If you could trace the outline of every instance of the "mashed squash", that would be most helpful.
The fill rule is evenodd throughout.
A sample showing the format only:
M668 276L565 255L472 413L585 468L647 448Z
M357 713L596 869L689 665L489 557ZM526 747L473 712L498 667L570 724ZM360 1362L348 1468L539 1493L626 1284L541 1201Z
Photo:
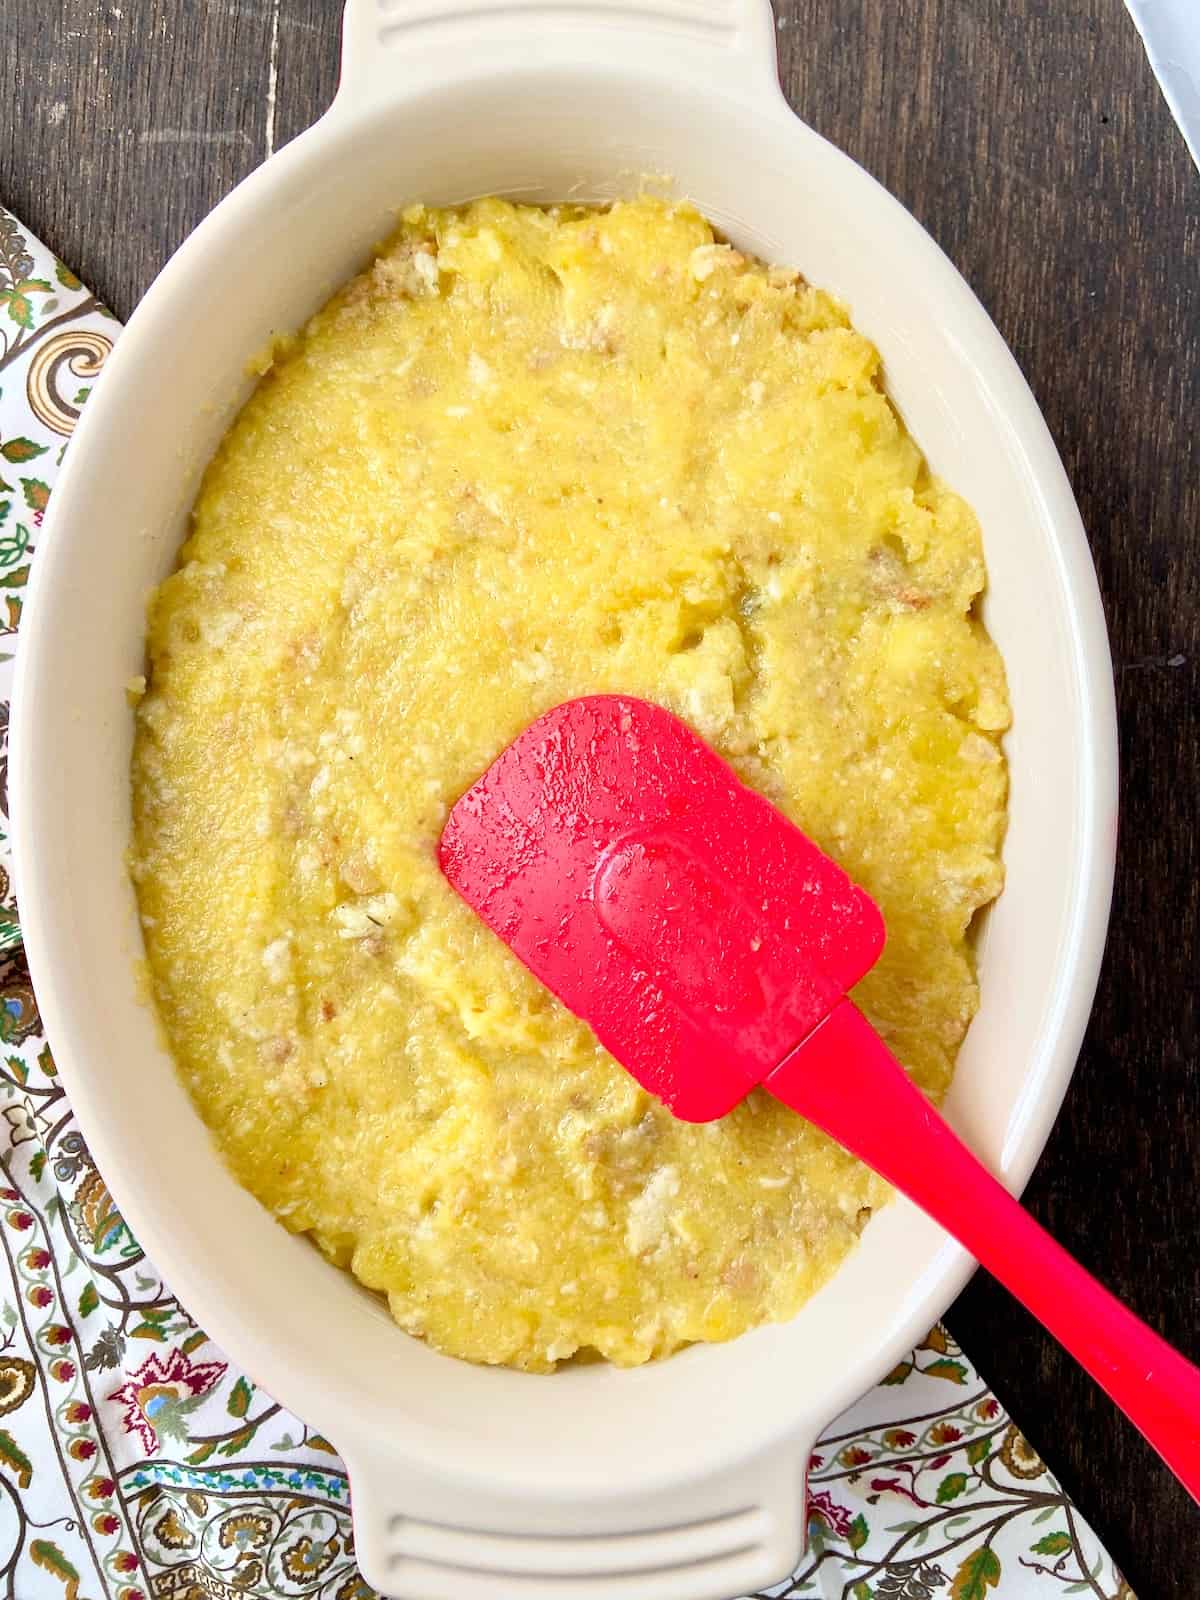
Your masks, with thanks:
M543 1371L581 1351L630 1364L790 1315L838 1265L886 1188L830 1141L759 1092L716 1125L682 1125L639 1089L476 918L439 875L434 849L450 806L516 734L557 701L617 690L671 707L844 865L883 906L890 943L855 997L925 1091L941 1094L977 1000L968 924L999 889L1007 774L997 739L1009 719L1001 661L972 611L985 577L975 517L931 475L881 388L878 354L829 295L726 247L692 208L642 200L599 212L485 201L451 212L413 208L379 258L274 356L206 473L178 569L152 599L147 690L137 710L132 858L154 995L179 1068L233 1171L276 1217L387 1297L399 1325L456 1356Z

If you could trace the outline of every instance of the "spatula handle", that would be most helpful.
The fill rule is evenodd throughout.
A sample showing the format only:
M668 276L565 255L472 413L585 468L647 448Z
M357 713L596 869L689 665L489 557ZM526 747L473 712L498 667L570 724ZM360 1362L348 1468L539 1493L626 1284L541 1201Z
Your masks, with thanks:
M1200 1503L1200 1371L1099 1284L1040 1226L972 1154L910 1080L862 1014L848 999L766 1079L764 1087L867 1163L935 1219L1012 1292L1075 1357L1139 1429L1196 1500Z

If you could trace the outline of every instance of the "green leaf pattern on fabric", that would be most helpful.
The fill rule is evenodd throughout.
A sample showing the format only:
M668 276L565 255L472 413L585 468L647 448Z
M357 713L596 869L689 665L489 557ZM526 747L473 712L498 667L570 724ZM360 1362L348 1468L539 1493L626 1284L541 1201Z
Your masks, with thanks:
M33 1564L48 1572L64 1586L66 1600L76 1600L79 1587L79 1573L63 1553L57 1544L43 1539L34 1539L30 1545L30 1554Z
M0 1430L0 1465L15 1477L18 1487L22 1489L28 1488L32 1479L32 1464L28 1457L7 1430Z
M41 445L26 437L13 437L0 444L0 455L10 464L23 464L31 461L46 452L49 446Z
M1058 1531L1047 1535L1038 1540L1030 1546L1032 1553L1056 1556L1064 1555L1072 1549L1071 1537L1067 1532Z
M986 1600L986 1592L998 1586L1002 1573L1001 1561L990 1546L985 1546L967 1557L957 1571L951 1590L952 1600Z

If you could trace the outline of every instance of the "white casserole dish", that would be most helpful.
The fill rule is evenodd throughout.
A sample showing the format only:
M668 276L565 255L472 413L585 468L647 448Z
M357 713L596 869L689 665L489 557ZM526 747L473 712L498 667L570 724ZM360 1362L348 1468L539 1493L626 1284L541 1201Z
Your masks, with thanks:
M173 1070L135 981L141 938L126 870L132 721L121 691L143 664L144 598L174 563L201 468L248 390L247 362L273 332L297 327L365 258L405 201L451 202L494 192L536 201L609 198L661 173L741 245L838 293L883 352L890 391L932 464L979 512L991 578L985 618L1007 661L1014 711L1007 891L990 915L981 951L982 998L946 1109L952 1122L1014 1190L1022 1186L1047 1137L1076 1058L1097 978L1109 905L1115 836L1116 742L1110 659L1094 574L1074 500L1038 409L1005 345L962 279L911 217L870 178L792 116L776 84L773 23L765 0L584 0L564 7L519 0L349 0L342 85L330 113L231 194L167 265L127 328L67 454L25 618L12 740L12 798L24 936L56 1060L100 1167L143 1245L194 1316L258 1381L338 1444L351 1473L358 1557L368 1582L411 1600L523 1600L527 1596L721 1600L782 1578L803 1544L805 1463L817 1433L928 1328L968 1277L969 1258L902 1200L873 1218L855 1255L793 1322L631 1372L587 1365L547 1378L462 1365L402 1335L373 1298L279 1226L228 1176Z

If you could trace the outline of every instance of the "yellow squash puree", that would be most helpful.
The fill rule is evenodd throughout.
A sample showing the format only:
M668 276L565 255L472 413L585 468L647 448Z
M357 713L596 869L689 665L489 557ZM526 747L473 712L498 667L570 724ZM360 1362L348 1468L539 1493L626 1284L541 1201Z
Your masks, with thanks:
M579 1351L630 1364L792 1314L843 1258L887 1188L797 1116L758 1092L716 1125L682 1125L645 1094L458 899L439 874L434 849L450 806L516 734L554 703L589 692L624 691L673 708L849 870L882 903L890 943L857 998L924 1090L941 1094L977 1000L968 924L1000 888L1007 771L996 740L1009 719L1001 661L971 609L986 577L971 510L932 476L881 388L878 354L830 296L721 244L694 209L642 199L603 211L518 207L492 199L450 212L413 207L380 257L275 354L206 474L180 564L150 605L148 689L137 713L133 862L154 995L179 1068L236 1176L281 1220L386 1296L399 1325L458 1357L543 1371Z

